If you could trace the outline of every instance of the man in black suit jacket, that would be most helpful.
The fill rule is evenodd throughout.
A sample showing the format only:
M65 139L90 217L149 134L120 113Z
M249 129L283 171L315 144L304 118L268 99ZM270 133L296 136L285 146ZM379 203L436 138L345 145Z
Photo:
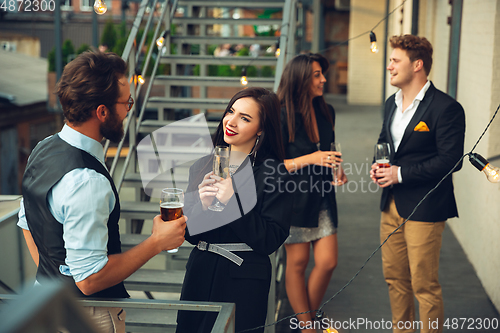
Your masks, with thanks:
M432 47L426 38L409 35L391 37L390 42L393 49L388 67L391 84L401 89L386 100L383 126L378 142L388 142L391 149L391 168L378 168L377 163L372 166L371 177L383 190L381 205L381 242L407 219L420 201L454 166L460 159L463 153L465 126L465 117L463 109L457 101L439 90L427 79L432 63ZM382 256L384 276L389 288L394 332L415 332L419 327L421 332L442 332L444 315L441 287L438 280L439 256L442 232L447 219L458 215L453 189L451 174L418 208L405 225L395 232L382 248ZM414 295L419 302L420 326L405 327L405 322L415 322ZM461 163L455 170L461 168Z

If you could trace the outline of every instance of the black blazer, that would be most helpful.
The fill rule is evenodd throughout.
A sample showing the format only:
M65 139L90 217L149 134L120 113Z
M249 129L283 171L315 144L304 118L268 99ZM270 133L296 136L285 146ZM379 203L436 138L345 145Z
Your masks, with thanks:
M384 188L380 207L381 211L386 207L388 196L392 192L399 215L404 218L408 217L418 203L452 168L459 160L463 154L465 129L465 115L462 106L450 96L437 89L431 84L429 88L406 129L397 152L395 153L390 128L396 107L395 100L395 94L388 98L385 104L384 121L378 142L388 142L391 147L391 164L400 166L403 183L394 185L390 188ZM416 221L433 222L445 221L449 218L459 216L453 191L453 184L451 174L441 184L419 207L411 219ZM429 130L416 131L415 127L423 121ZM454 172L461 169L462 163L460 163Z
M193 249L186 265L186 273L181 294L181 300L199 301L230 302L236 304L236 332L265 324L267 309L267 303L271 277L271 265L268 255L277 250L289 235L290 209L290 197L286 192L278 190L279 183L287 180L288 174L283 164L273 159L267 159L262 164L253 166L253 173L257 198L255 206L242 217L230 223L213 230L194 235L189 234L189 224L186 230L186 240L195 245L201 240L211 243L247 243L254 251L248 252L234 252L244 260L241 266L215 253ZM177 319L177 332L210 332L218 313L179 311ZM204 175L211 170L211 156L198 160L190 169L188 193L197 193L200 175ZM198 214L205 214L223 217L228 211L217 212L201 211L201 203L198 195L190 196L186 195L186 207L190 207L184 214L194 220ZM233 177L236 183L240 182L237 175L246 163L251 163L248 157ZM225 208L236 206L234 194ZM245 194L240 192L240 198L244 201ZM197 202L188 203L188 198ZM262 328L254 332L264 332Z
M335 193L335 187L330 183L333 179L331 168L321 167L316 165L312 165L303 168L291 173L291 183L288 184L287 190L292 191L294 203L292 207L292 214L291 225L298 227L318 227L319 211L323 196L327 198L332 212L333 222L336 228L338 223ZM289 142L289 134L285 109L283 108L281 112L282 135L285 148L285 158L290 159L295 158L318 151L316 144L310 141L304 126L302 115L299 113L295 113L295 138L294 142ZM320 139L320 150L325 151L330 151L330 143L335 141L335 134L331 124L319 109L315 105L315 112ZM329 110L334 124L335 124L335 112L332 106L328 105Z

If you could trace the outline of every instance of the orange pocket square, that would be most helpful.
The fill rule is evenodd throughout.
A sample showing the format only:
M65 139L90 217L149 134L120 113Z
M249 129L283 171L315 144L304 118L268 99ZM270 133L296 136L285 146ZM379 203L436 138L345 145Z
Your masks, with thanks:
M429 130L429 129L426 123L422 121L421 121L415 126L414 131L424 132L428 132Z

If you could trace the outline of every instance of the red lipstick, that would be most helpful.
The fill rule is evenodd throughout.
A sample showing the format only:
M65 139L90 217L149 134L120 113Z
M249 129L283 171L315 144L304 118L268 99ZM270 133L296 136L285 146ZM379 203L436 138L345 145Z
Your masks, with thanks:
M232 132L228 132L230 131L226 128L225 134L228 136L233 136L237 134L237 133Z

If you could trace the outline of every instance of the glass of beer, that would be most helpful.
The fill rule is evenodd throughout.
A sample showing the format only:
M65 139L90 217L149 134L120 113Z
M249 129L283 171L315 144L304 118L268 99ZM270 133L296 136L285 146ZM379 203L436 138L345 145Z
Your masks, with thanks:
M379 168L388 168L391 166L390 163L390 147L389 143L380 143L375 145L375 151L374 153L375 157L375 161L378 165ZM383 184L385 183L381 183L379 184Z
M162 220L166 222L170 221L175 220L183 216L184 198L184 190L177 188L166 188L162 190L160 198L160 211ZM178 250L178 248L170 250L166 252L172 253L176 253Z
M214 151L213 164L213 171L215 175L225 179L229 176L229 163L230 147L224 146L216 146ZM218 212L223 211L224 207L215 197L216 203L208 207L209 210Z
M338 173L341 166L335 164L333 167L333 179L335 183L337 183L339 174ZM341 151L341 147L340 143L336 142L332 142L331 145L330 151L342 152ZM333 159L335 155L331 155L332 160Z

